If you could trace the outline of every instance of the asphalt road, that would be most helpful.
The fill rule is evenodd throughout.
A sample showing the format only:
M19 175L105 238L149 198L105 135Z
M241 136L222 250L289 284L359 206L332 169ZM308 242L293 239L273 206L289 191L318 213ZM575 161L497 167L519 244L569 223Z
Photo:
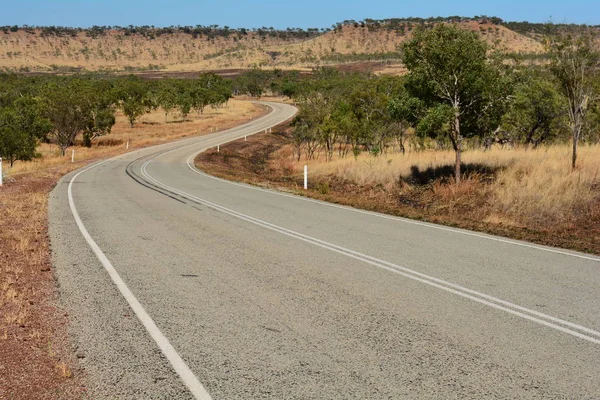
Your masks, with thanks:
M90 398L336 399L459 398L600 398L600 258L577 253L355 210L215 179L193 168L193 155L209 147L262 130L294 115L294 108L272 103L273 113L241 128L127 154L65 177L52 193L50 205L51 241L61 300L71 316L70 330L80 362L87 374Z

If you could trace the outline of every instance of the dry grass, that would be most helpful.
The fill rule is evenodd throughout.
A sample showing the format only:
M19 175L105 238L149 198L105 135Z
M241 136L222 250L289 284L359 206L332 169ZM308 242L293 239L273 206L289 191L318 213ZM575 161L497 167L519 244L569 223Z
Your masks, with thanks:
M463 162L474 170L462 186L463 192L468 185L484 180L478 186L485 185L485 189L490 195L490 220L503 214L503 222L532 224L540 226L552 223L568 223L578 214L592 212L590 208L600 196L600 146L581 146L578 170L570 171L570 146L555 146L537 149L495 149L488 151L477 150L465 152ZM401 184L406 192L415 186L411 182L415 174L415 168L429 178L439 178L432 188L440 194L443 186L454 191L462 189L440 183L439 179L447 178L448 166L452 165L454 158L453 151L429 151L425 152L410 152L405 155L394 154L377 157L362 155L356 160L352 157L325 162L317 160L308 163L312 175L317 177L334 176L364 186L381 185L389 190ZM294 170L300 171L305 162L294 164Z
M29 399L82 398L81 382L66 335L67 318L62 311L56 308L57 287L51 269L49 244L47 230L47 213L48 195L61 176L92 161L126 152L125 143L130 140L130 151L143 147L209 132L211 128L225 129L257 117L267 111L263 108L244 101L232 100L227 107L217 110L207 109L204 115L189 116L190 121L179 123L165 123L164 114L158 112L146 116L134 128L130 128L123 116L119 116L112 133L90 148L75 146L76 162L71 164L70 151L63 157L56 146L42 145L39 150L44 157L31 162L17 162L7 175L5 186L0 188L0 290L0 398ZM177 119L170 115L169 121Z
M579 167L573 172L570 168L571 147L565 144L532 150L523 148L510 149L471 150L464 153L463 162L465 175L461 184L457 187L453 181L454 152L450 151L429 151L385 154L377 157L364 154L355 159L351 156L327 162L324 156L312 161L296 161L289 134L250 137L247 143L232 143L222 147L220 153L209 151L199 156L197 162L200 168L225 178L244 181L249 183L295 191L300 194L361 208L501 235L544 244L600 254L600 146L581 146L579 154ZM306 163L309 167L309 191L302 190L302 169ZM260 155L262 168L256 166L257 155Z

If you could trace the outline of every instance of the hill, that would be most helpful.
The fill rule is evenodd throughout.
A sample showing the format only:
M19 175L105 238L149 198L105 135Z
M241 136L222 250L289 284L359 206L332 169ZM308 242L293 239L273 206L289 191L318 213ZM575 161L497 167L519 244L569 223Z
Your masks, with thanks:
M210 27L178 27L164 28L142 27L97 27L86 29L51 27L0 27L0 70L40 72L105 71L146 71L150 70L187 71L230 69L244 69L256 67L286 68L308 68L316 66L371 61L399 61L401 44L410 38L415 28L421 25L430 26L439 23L455 23L465 29L474 31L490 44L506 53L536 55L543 53L539 24L519 23L503 23L498 19L484 17L478 18L449 17L451 18L370 20L360 21L348 21L334 25L332 29L290 29L279 31L269 28L251 30Z

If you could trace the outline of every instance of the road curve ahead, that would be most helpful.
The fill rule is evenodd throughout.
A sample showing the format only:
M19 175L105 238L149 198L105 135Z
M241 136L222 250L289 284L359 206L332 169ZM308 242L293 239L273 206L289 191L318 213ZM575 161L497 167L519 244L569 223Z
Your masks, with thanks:
M508 398L600 398L600 261L597 257L366 212L233 183L207 176L193 166L194 154L218 144L258 132L293 116L295 108L270 102L273 113L236 129L130 153L66 176L52 193L50 207L51 241L62 300L70 315L72 335L80 361L88 376L91 398L271 399Z

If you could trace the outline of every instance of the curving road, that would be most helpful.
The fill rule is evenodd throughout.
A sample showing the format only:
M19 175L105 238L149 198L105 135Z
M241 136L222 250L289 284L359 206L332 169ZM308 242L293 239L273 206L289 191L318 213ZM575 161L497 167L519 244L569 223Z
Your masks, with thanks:
M356 210L224 181L204 174L193 166L194 154L218 144L258 132L292 117L296 109L286 105L270 103L272 114L232 130L129 153L66 176L52 193L50 204L50 234L61 300L71 316L70 328L80 363L86 372L91 398L307 399L472 398L599 398L600 390L600 258L592 256Z

